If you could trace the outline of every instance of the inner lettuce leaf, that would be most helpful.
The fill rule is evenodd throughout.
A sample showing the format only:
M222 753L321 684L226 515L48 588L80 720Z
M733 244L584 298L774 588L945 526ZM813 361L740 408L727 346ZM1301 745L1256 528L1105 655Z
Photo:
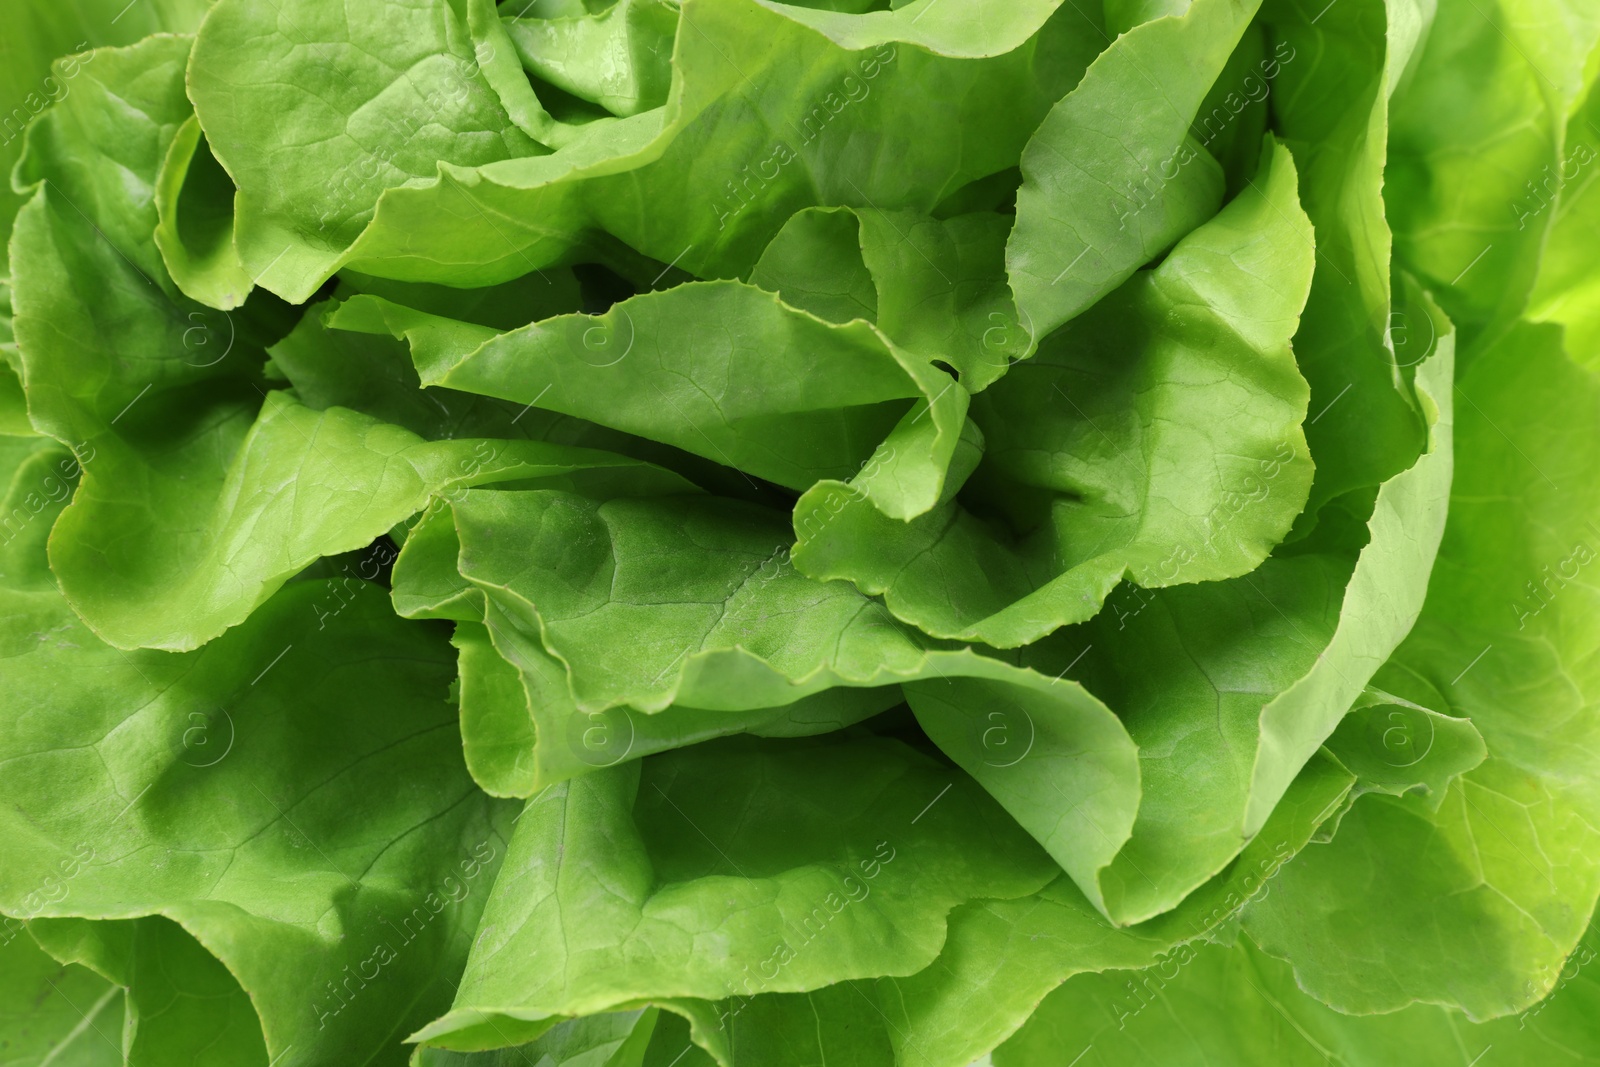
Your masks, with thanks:
M168 273L185 295L210 307L226 311L242 305L255 283L240 261L234 245L233 184L214 157L196 119L192 114L175 133L156 180L156 204L159 221L153 235Z
M832 688L775 708L733 712L676 705L647 716L624 705L593 714L580 711L572 698L563 665L504 613L486 604L482 622L467 619L456 623L462 742L469 770L485 791L498 796L532 796L550 785L625 761L739 732L765 737L799 737L836 731L900 704L901 696L895 688Z
M1125 575L1144 588L1233 577L1254 569L1286 533L1304 504L1312 472L1302 429L1308 395L1289 346L1309 286L1313 253L1309 225L1296 202L1294 166L1286 149L1268 143L1260 182L1183 239L1159 267L1136 276L1087 316L1051 337L1038 354L974 400L973 419L986 441L983 463L969 492L908 523L897 523L862 501L868 482L817 481L795 506L796 564L814 577L847 579L884 601L898 617L938 636L1016 647L1094 615Z
M1079 84L1053 107L1020 156L1024 181L1017 198L1017 225L1007 245L1007 270L1024 326L1040 338L1079 314L1217 210L1225 188L1221 167L1190 133L1200 107L1259 6L1261 0L1194 0L1183 13L1151 19L1123 33L1094 61Z
M762 736L803 736L839 729L901 702L896 688L829 688L770 708L736 711L699 709L676 703L647 714L623 705L593 712L580 710L568 680L566 665L544 648L537 630L497 603L494 590L474 586L459 574L462 540L455 507L433 507L411 528L394 567L392 596L397 611L405 617L455 619L462 740L468 767L485 790L499 796L530 796L549 785L618 763L730 733L752 733ZM782 564L778 555L743 567L753 582L774 578ZM464 493L455 506L472 504Z
M1045 676L1072 677L1117 713L1140 750L1141 800L1132 835L1097 881L1107 915L1121 923L1140 922L1174 907L1192 890L1225 866L1259 831L1295 776L1358 703L1374 676L1408 632L1420 610L1443 525L1451 472L1451 335L1441 317L1442 343L1417 372L1418 398L1431 416L1431 448L1412 468L1390 480L1364 505L1353 502L1315 538L1290 547L1242 578L1145 592L1133 587L1107 601L1111 610L1022 650L1021 661ZM1004 802L1025 825L1060 817L1061 802L1047 790L1019 790L1016 771L947 746L946 751ZM1026 723L1012 715L1012 729L1021 732Z
M550 86L597 105L614 116L625 117L665 105L670 86L672 45L678 28L678 6L665 0L621 0L601 11L564 17L504 17L503 24L524 70Z
M1262 9L1266 28L1278 41L1269 67L1275 74L1271 99L1276 123L1301 172L1301 200L1314 228L1317 247L1316 272L1294 342L1297 359L1312 391L1306 433L1316 465L1316 478L1297 535L1311 528L1323 504L1345 493L1379 484L1411 465L1426 446L1426 425L1406 385L1438 339L1431 317L1411 311L1391 293L1401 285L1389 266L1392 239L1383 201L1391 93L1411 57L1419 30L1413 0L1357 0L1317 13L1293 3L1270 0Z
M0 433L9 436L33 436L35 432L28 418L26 398L23 392L18 366L20 359L14 336L9 281L0 281Z
M423 384L491 396L560 413L667 444L795 491L822 479L872 469L868 490L876 507L898 518L910 518L931 508L944 490L947 471L962 435L969 395L949 375L898 347L868 323L828 323L752 285L728 281L695 282L622 300L601 315L556 316L504 334L468 330L406 308L358 297L342 305L327 320L332 328L387 332L407 338Z
M556 765L582 772L694 739L707 731L804 735L808 717L847 723L891 704L869 690L904 683L922 725L944 750L963 763L1025 764L999 781L1048 791L1071 806L1068 819L1018 807L1008 789L992 790L1065 870L1097 901L1096 876L1126 839L1140 799L1136 752L1114 715L1079 686L964 650L936 648L843 582L814 582L784 563L781 516L715 497L603 497L570 492L493 490L462 492L449 511L418 524L396 566L395 600L403 614L483 621L496 651L523 675L528 704L540 701L531 736L526 718L518 722L515 690L490 696L476 687L509 683L463 674L463 709L494 706L492 726L474 709L470 729L515 730L513 759ZM997 701L1031 723L1026 749L1016 756L995 747L993 708ZM605 740L590 752L572 747L591 730L645 740L637 750ZM780 723L779 710L809 700ZM868 688L858 698L832 689ZM659 715L664 721L639 727L638 720Z
M420 1046L413 1055L416 1067L511 1067L532 1062L547 1067L716 1067L717 1061L691 1040L688 1020L670 1010L650 1007L581 1017L558 1024L530 1042L496 1050L473 1052L458 1052L433 1046Z
M1013 220L998 212L976 211L942 219L913 212L885 212L872 209L812 209L795 213L763 251L748 280L759 287L778 293L786 303L838 324L860 318L874 323L900 347L950 368L968 393L978 393L1004 374L1013 360L1028 355L1028 340L1021 331L1003 272L1004 244Z

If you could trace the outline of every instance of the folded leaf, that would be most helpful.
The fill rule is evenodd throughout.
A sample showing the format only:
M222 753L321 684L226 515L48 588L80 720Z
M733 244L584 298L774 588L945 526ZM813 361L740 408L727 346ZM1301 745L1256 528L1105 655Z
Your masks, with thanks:
M1436 807L1443 802L1450 782L1482 763L1487 753L1482 737L1468 719L1453 718L1370 686L1327 741L1328 750L1357 776L1358 784L1351 797L1374 791L1399 796L1415 790L1430 799Z
M8 32L0 42L0 100L5 100L5 113L0 115L0 173L10 175L25 146L23 132L30 121L74 90L74 82L92 66L102 47L131 45L152 33L191 34L207 11L211 0L146 0L129 8L122 0L83 0L71 6L18 7ZM0 184L0 244L8 245L12 221L26 199L6 182ZM0 248L0 273L4 273L9 259L7 248Z
M1012 361L1028 355L1030 341L1018 322L1004 273L1004 245L1012 220L997 213L975 212L944 220L908 212L812 209L796 213L762 254L749 279L753 284L780 294L785 302L839 324L858 317L873 322L900 347L952 368L968 393L980 392L1004 373Z
M661 0L620 0L598 13L563 17L516 17L504 19L508 35L525 70L555 87L598 105L614 115L627 116L665 104L671 78L671 58L678 20L677 6Z
M790 212L811 205L927 210L967 183L1008 168L1046 111L1073 84L1104 41L1097 24L1068 5L1039 0L973 15L913 12L852 30L820 13L752 0L687 0L673 56L674 80L663 108L551 131L534 125L561 150L542 156L514 120L520 110L485 82L509 59L483 32L475 50L443 0L431 0L389 28L374 57L357 60L345 80L327 82L328 104L305 89L328 81L322 49L351 57L342 21L311 0L290 0L284 17L240 0L224 0L199 39L193 69L196 106L219 159L240 184L240 255L264 288L300 301L343 264L383 276L471 285L490 284L556 263L610 234L634 248L702 276L742 276ZM271 129L281 114L299 131L292 164ZM274 178L287 165L301 176L290 189ZM822 17L823 33L805 24ZM958 102L929 108L928 99Z
M154 916L130 920L36 919L28 927L43 947L58 959L90 968L126 987L123 1042L128 1067L150 1067L177 1062L223 1067L267 1062L261 1024L246 994L230 972L182 927L168 919Z
M1426 448L1426 424L1406 384L1440 341L1431 317L1412 308L1404 280L1390 277L1391 236L1383 199L1391 91L1408 60L1416 31L1409 1L1357 0L1318 12L1295 3L1269 0L1262 15L1278 42L1255 74L1271 76L1275 119L1301 173L1301 198L1315 231L1317 257L1310 292L1294 341L1296 357L1312 391L1306 431L1317 473L1298 534L1310 528L1324 504L1344 493L1377 485L1410 466Z
M1007 246L1007 266L1023 323L1039 338L1077 316L1217 210L1224 183L1218 164L1189 134L1200 106L1258 8L1260 0L1195 0L1184 14L1154 19L1125 32L1090 66L1081 83L1055 105L1022 154L1023 185L1017 196L1017 225Z
M1311 277L1312 249L1307 221L1296 204L1294 166L1285 148L1268 145L1259 183L1178 244L1162 265L1131 280L1092 312L1045 342L1040 352L974 400L973 418L986 440L981 497L973 490L909 523L895 522L847 496L851 489L831 481L813 486L795 508L796 564L816 578L848 578L868 594L881 594L895 615L936 635L1012 648L1093 616L1125 574L1145 588L1239 576L1257 566L1288 530L1304 503L1311 472L1300 423L1305 419L1306 389L1288 345Z
M234 186L209 149L196 118L191 116L178 130L169 147L156 184L156 206L160 220L153 234L168 273L186 296L215 308L227 311L242 305L254 284L251 276L246 272L234 246Z
M558 316L500 336L418 319L396 310L346 304L329 322L338 328L390 330L408 337L423 382L542 407L667 444L790 488L803 490L818 479L871 468L867 491L876 507L900 518L919 514L936 504L961 433L968 395L945 374L894 345L869 324L829 324L750 285L727 281L692 283L623 301L600 316Z
M348 8L291 0L274 9L239 0L220 0L202 26L189 67L198 112L213 152L238 185L236 243L245 271L264 287L297 301L305 299L332 270L327 268L368 223L379 194L387 188L436 178L440 162L467 167L546 151L512 122L502 101L488 81L459 6L430 1L397 7L374 0L358 0ZM273 147L283 129L293 129L293 160ZM308 288L299 279L316 277Z

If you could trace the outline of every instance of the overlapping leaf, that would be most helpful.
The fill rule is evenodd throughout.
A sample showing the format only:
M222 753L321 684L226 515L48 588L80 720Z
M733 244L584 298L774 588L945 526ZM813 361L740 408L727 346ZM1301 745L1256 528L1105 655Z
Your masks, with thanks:
M1592 1058L1582 939L1600 892L1593 734L1597 526L1591 176L1600 21L1575 0L1115 0L1086 6L1050 0L349 0L155 0L104 12L99 0L13 34L3 152L18 164L0 287L0 877L0 1058L26 1064L713 1067L1059 1067L1068 1062L1475 1062L1473 1056Z

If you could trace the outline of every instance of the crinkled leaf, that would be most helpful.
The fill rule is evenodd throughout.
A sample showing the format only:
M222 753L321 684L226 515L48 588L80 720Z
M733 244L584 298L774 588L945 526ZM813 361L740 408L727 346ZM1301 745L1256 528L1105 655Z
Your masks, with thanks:
M1389 88L1407 60L1408 1L1356 0L1318 12L1286 0L1268 0L1262 14L1277 42L1256 73L1272 76L1274 118L1301 171L1300 195L1316 233L1316 269L1295 342L1296 357L1312 391L1306 433L1317 472L1301 529L1310 528L1324 504L1343 493L1379 484L1410 466L1426 448L1426 425L1405 384L1440 342L1433 318L1411 306L1400 279L1401 299L1391 301L1390 234L1383 197L1389 118Z
M378 316L346 304L330 323L352 329L386 329L408 336L423 383L488 395L573 416L673 446L793 489L870 467L866 491L876 507L896 517L910 517L933 507L944 487L946 471L961 435L968 396L948 376L894 345L868 323L828 323L746 283L721 281L689 284L624 300L600 316L558 316L503 335L406 318L402 309Z
M461 28L443 4L423 4L398 22L375 10L370 20L387 28L375 51L406 71L408 58L425 57L397 81L374 59L353 60L345 83L328 74L327 52L351 57L342 20L311 0L292 0L278 13L240 0L226 0L197 42L193 92L214 151L240 184L240 256L264 286L290 299L304 299L341 264L386 276L474 285L496 282L557 262L592 243L598 229L657 259L705 275L743 275L790 212L816 204L926 210L968 182L1008 168L1044 113L1078 78L1103 41L1096 24L1071 6L1038 0L970 13L911 13L830 37L804 24L816 13L750 0L686 0L673 56L674 80L664 107L562 131L560 150L547 156L513 146L511 117L496 119L468 42L440 38ZM293 139L294 164L271 131L283 113L308 132ZM294 197L275 191L275 175L287 165L306 176ZM477 55L484 77L494 74L501 55L492 45ZM430 88L443 99L431 110L418 92ZM327 105L307 87L326 88ZM930 97L955 104L928 108Z
M1013 219L993 212L974 212L943 220L908 212L813 209L796 213L763 253L750 277L752 283L780 294L786 302L838 323L861 317L876 323L900 347L953 368L967 392L980 392L1004 373L1012 360L1027 355L1030 340L1019 324L1004 273L1004 247Z
M452 1012L415 1035L418 1040L461 1048L496 1047L498 1033L529 1039L564 1018L673 996L718 999L737 993L812 989L846 979L915 973L937 957L949 908L970 899L1022 897L1048 883L1054 866L971 780L894 741L861 737L773 743L729 738L631 763L554 787L524 811Z
M0 913L29 918L124 920L160 914L189 932L174 943L157 930L154 982L133 998L137 1009L157 1014L199 1012L208 1034L238 1033L238 1018L188 1002L184 975L221 977L220 967L195 961L190 934L236 978L259 1017L268 1055L282 1064L401 1063L393 1032L418 1025L444 1007L509 831L510 812L475 789L455 748L437 741L455 734L454 711L444 700L453 657L438 630L394 618L381 592L367 583L348 591L335 612L318 612L321 584L301 581L282 591L245 623L196 653L122 652L100 642L67 608L44 567L44 518L0 549L1 646L12 691L22 694L27 714L7 716L0 731L7 770L0 784L0 832L8 846L0 876ZM8 515L43 467L71 460L67 452L42 440L17 470L3 504ZM190 1024L178 1023L168 1038L187 1048L198 1038Z
M939 960L911 977L846 983L807 993L737 996L695 1012L704 1018L695 1038L708 1048L748 1051L757 1062L821 1062L822 1055L873 1067L967 1067L1026 1021L1044 995L1074 975L1119 967L1144 967L1165 962L1188 945L1233 922L1246 901L1264 892L1273 876L1340 805L1351 785L1350 775L1330 760L1314 759L1260 837L1231 866L1172 914L1131 929L1112 927L1066 879L1059 879L1037 894L1015 900L977 902L955 909Z
M244 0L220 0L202 26L190 63L190 83L211 149L238 185L236 243L245 270L267 289L302 300L332 271L328 267L369 222L377 197L385 188L435 180L441 163L469 167L545 151L510 120L504 102L487 80L460 6L441 2L388 3L360 0L336 7L300 0L265 6ZM293 158L279 148L285 130L292 130ZM309 289L299 279L315 276Z
M92 66L101 47L130 45L153 33L191 33L207 11L211 0L146 0L131 6L123 0L79 0L71 5L20 5L14 8L7 33L0 38L0 100L6 103L0 118L0 173L9 176L24 147L23 132L29 122L78 88L76 80ZM0 183L0 238L8 244L12 221L26 199L6 181ZM7 251L0 250L0 274L8 261ZM58 57L75 56L53 68Z
M1286 533L1305 500L1311 469L1300 424L1306 415L1306 389L1289 346L1311 275L1312 251L1308 224L1296 205L1294 167L1286 150L1268 145L1266 174L1214 220L1185 237L1161 266L1134 279L974 401L973 419L985 432L984 497L971 492L910 523L894 522L849 497L851 489L834 482L818 483L795 506L796 564L816 577L847 578L872 595L882 593L894 614L936 635L1014 647L1093 615L1125 574L1144 588L1238 576L1254 568Z
M1329 738L1326 747L1357 777L1358 785L1352 796L1374 791L1400 795L1416 790L1438 804L1442 803L1451 781L1482 763L1487 753L1482 737L1469 720L1445 715L1370 686Z

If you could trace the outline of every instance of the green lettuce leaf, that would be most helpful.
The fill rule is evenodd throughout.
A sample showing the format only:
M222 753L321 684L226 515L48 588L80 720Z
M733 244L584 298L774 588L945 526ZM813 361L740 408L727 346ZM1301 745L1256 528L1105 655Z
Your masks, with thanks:
M102 638L119 647L194 648L242 620L293 574L322 555L356 549L422 508L431 493L484 480L550 474L593 463L626 462L604 454L527 441L424 440L400 427L336 406L313 412L282 391L269 392L260 368L263 344L282 328L283 313L265 303L235 315L201 307L174 293L152 236L157 224L154 200L127 181L110 182L83 164L88 146L153 184L188 104L181 95L185 39L156 37L136 48L107 53L94 73L104 93L126 92L146 122L119 125L116 138L97 139L94 95L71 96L36 126L22 170L40 183L13 236L21 266L15 284L22 371L34 426L73 448L86 467L83 484L59 522L50 553L64 592Z
M322 271L365 227L379 194L386 188L435 178L440 163L466 167L547 151L514 124L482 67L492 46L479 51L459 5L432 3L397 8L371 0L344 9L300 1L273 8L236 0L220 0L202 26L190 63L190 83L211 149L238 186L236 242L245 271L267 289L301 301L332 271ZM295 131L293 162L280 151L264 151L286 125ZM287 282L320 274L308 289Z
M236 190L210 150L196 118L192 116L176 131L158 176L155 194L159 221L153 235L169 275L186 296L214 308L228 311L243 304L253 286L253 279L245 270L234 247L233 199Z
M328 321L335 328L388 331L408 338L423 383L541 407L663 443L789 488L803 491L819 478L865 471L866 492L885 513L906 519L932 508L944 488L946 472L961 435L968 396L949 376L896 346L868 323L828 323L746 283L696 282L623 300L602 315L557 316L505 334L470 329L367 298L348 301Z
M1559 168L1559 195L1552 203L1552 183L1538 183L1533 200L1522 200L1523 211L1534 207L1550 213L1548 236L1529 310L1530 318L1561 323L1566 328L1567 346L1572 358L1593 370L1600 347L1600 298L1591 275L1593 242L1600 229L1600 195L1596 179L1600 169L1600 97L1591 81L1584 103L1569 119L1564 145L1566 153Z
M1600 1004L1595 975L1595 950L1585 943L1567 960L1558 986L1546 1002L1514 1019L1475 1024L1458 1012L1422 1004L1381 1016L1349 1016L1333 1011L1297 987L1291 967L1258 949L1247 936L1230 943L1199 945L1148 970L1111 972L1074 979L1046 999L1024 1029L994 1053L994 1067L1044 1067L1076 1054L1084 1067L1147 1067L1225 1062L1300 1065L1344 1064L1350 1067L1374 1067L1399 1062L1426 1067L1463 1067L1474 1062L1585 1064L1593 1063L1593 1013Z
M597 13L563 17L509 17L504 20L508 36L526 72L551 86L596 105L617 116L630 116L665 104L672 77L671 55L678 24L678 6L665 0L621 0Z
M1313 526L1323 505L1342 494L1380 484L1413 464L1426 447L1427 427L1407 384L1439 342L1432 317L1411 308L1405 280L1390 277L1391 238L1383 200L1391 92L1407 61L1417 31L1410 0L1358 0L1318 11L1274 0L1263 7L1265 23L1278 42L1257 76L1272 75L1274 118L1301 171L1301 198L1315 230L1317 257L1310 293L1294 341L1297 360L1311 387L1310 417L1305 427L1317 474L1298 534Z
M1125 839L1140 797L1135 752L1116 717L1075 683L1046 677L966 650L933 649L844 582L818 583L789 565L779 515L710 496L604 497L564 491L468 491L413 529L396 569L395 602L403 614L484 622L493 651L520 675L523 701L506 667L487 656L478 631L457 631L465 663L462 690L463 729L491 792L526 794L534 785L732 731L796 737L855 721L897 702L874 688L906 683L913 709L936 743L980 778L1096 900L1095 876ZM1024 751L1007 750L991 709L998 699L1020 717L1030 719ZM1078 820L1036 817L1023 783L1068 801L1082 813ZM984 768L1013 766L1030 755L1028 765L990 780Z
M1312 471L1302 431L1307 392L1289 345L1311 276L1312 250L1307 221L1296 204L1294 164L1282 146L1267 145L1262 181L1181 241L1159 268L1137 276L1087 316L1047 340L1040 352L974 401L973 416L986 441L984 464L974 482L986 486L906 524L855 501L863 488L822 480L795 505L796 565L818 578L847 578L868 594L881 594L895 615L939 636L1014 647L1093 616L1124 575L1145 588L1239 576L1257 566L1289 529L1304 503Z
M1264 832L1230 868L1174 912L1151 923L1122 928L1112 926L1067 879L1058 879L1037 894L1015 900L975 902L953 910L944 946L937 961L911 977L849 982L807 993L737 996L713 1005L676 1002L673 1007L697 1019L696 1040L708 1048L731 1047L734 1061L820 1063L825 1056L877 1067L967 1067L1023 1024L1044 995L1074 975L1112 968L1149 966L1234 921L1245 902L1266 891L1272 877L1341 805L1352 778L1332 760L1313 759Z
M1542 247L1553 220L1564 173L1572 171L1574 146L1564 144L1570 110L1584 97L1586 63L1600 34L1600 14L1591 5L1563 0L1441 0L1410 75L1395 92L1384 196L1399 255L1471 339L1509 324L1527 305L1536 277Z
M42 946L60 960L90 968L126 988L123 1043L128 1067L149 1067L176 1062L223 1066L267 1063L262 1026L247 995L224 965L178 924L166 918L151 916L132 920L34 919L28 927Z
M1358 778L1351 800L1373 791L1399 796L1415 791L1428 798L1436 809L1443 802L1450 784L1459 776L1481 764L1488 754L1482 736L1468 719L1448 716L1370 686L1328 739L1326 748Z
M0 922L0 1031L6 1035L1 1050L7 1067L40 1067L49 1063L67 1067L121 1067L124 990L83 966L61 964L41 950L19 920Z
M951 368L969 394L979 392L1001 376L1013 360L1027 355L1029 340L1020 328L1004 274L1004 245L1012 220L995 212L974 212L943 220L911 212L884 212L871 209L808 209L794 214L763 252L748 280L781 296L785 303L837 324L860 318L874 323L900 347Z
M1184 14L1152 19L1124 33L1090 66L1081 83L1055 105L1021 154L1023 185L1017 198L1017 225L1007 245L1007 267L1023 322L1039 338L1081 313L1213 213L1221 200L1224 184L1220 167L1189 133L1200 107L1258 8L1260 0L1195 0Z
M239 0L223 0L199 34L190 79L198 113L218 158L240 186L238 246L246 267L267 290L302 301L341 265L388 277L481 286L519 276L613 239L702 276L742 276L790 212L818 204L928 211L956 189L1009 167L1043 115L1077 79L1103 41L1096 24L1070 6L1039 0L972 15L892 11L888 20L814 12L751 0L686 0L673 55L674 78L665 106L620 119L540 130L560 151L543 155L501 109L511 89L487 83L511 53L497 50L498 19L473 42L449 5L430 5L395 23L371 0L365 17L386 33L357 61L339 15L310 0L291 0L278 12ZM353 61L350 75L330 79L322 55L328 48ZM284 115L296 131L293 163L274 131ZM277 181L286 167L300 176L290 184ZM953 134L982 126L976 139ZM929 98L959 103L927 108Z
M0 548L0 647L11 683L31 696L27 716L7 716L0 730L8 770L0 784L0 834L7 843L7 862L0 874L0 912L16 918L110 920L123 931L67 931L79 947L72 956L111 976L154 969L129 1002L157 1064L207 1043L196 1028L235 1049L266 1040L260 1063L403 1062L394 1037L443 1010L510 832L511 809L476 790L455 747L437 742L455 733L454 710L445 700L453 660L441 632L394 617L381 590L367 582L335 599L322 581L294 582L244 624L197 652L122 651L102 643L68 609L45 566L45 535L59 498ZM5 513L71 455L46 439L34 439L7 483ZM160 915L172 923L134 931L126 921ZM189 996L190 979L196 992L215 997L210 1008ZM250 999L230 994L223 967Z
M983 792L958 773L891 739L840 738L782 743L729 738L631 763L554 787L526 807L489 907L452 1012L414 1035L420 1041L468 1050L532 1038L564 1018L672 998L720 999L731 995L816 988L846 979L915 973L937 957L949 908L974 898L1015 898L1039 889L1052 878L1053 865Z
M130 6L123 0L76 0L70 5L25 5L15 8L7 33L0 38L0 156L0 173L10 175L24 148L24 131L32 120L81 86L77 79L93 65L98 48L132 45L152 33L193 33L212 0L145 0ZM6 182L0 182L0 240L8 244L13 220L27 198ZM8 251L0 248L0 273L4 273L9 260Z
M1570 491L1600 477L1600 455L1593 435L1600 385L1562 352L1560 327L1522 324L1477 356L1458 387L1463 404L1450 518L1422 616L1384 678L1385 690L1471 720L1487 745L1488 758L1453 784L1436 810L1421 797L1365 796L1345 817L1331 843L1308 850L1282 878L1282 889L1245 916L1250 935L1269 953L1292 960L1300 986L1337 1009L1358 1013L1388 1012L1419 1000L1450 1005L1479 1020L1523 1010L1547 993L1586 926L1600 888L1595 838L1597 792L1584 755L1591 745L1597 617L1589 566L1600 543L1592 494Z

